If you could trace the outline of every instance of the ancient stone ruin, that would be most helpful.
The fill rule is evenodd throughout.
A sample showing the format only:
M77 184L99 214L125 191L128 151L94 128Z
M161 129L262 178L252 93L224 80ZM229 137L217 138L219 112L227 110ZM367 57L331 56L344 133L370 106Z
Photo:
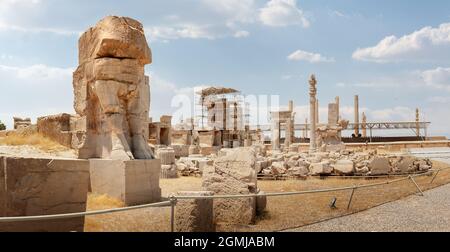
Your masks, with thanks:
M206 166L203 172L203 186L206 191L214 192L215 195L227 195L256 194L259 192L257 186L257 176L255 168L256 160L256 151L251 147L243 147L234 149L221 149L221 155L214 162L213 166ZM214 209L216 221L230 223L250 224L255 220L257 208L257 202L255 198L230 199L214 199ZM263 211L261 206L259 211Z
M103 19L83 34L79 41L79 65L73 76L73 83L75 100L74 105L75 110L79 116L76 127L77 131L83 133L80 137L78 146L79 152L79 158L107 158L124 160L141 159L153 159L153 154L147 143L150 100L149 78L144 73L144 65L152 63L152 55L144 34L143 26L137 21L126 17L109 16Z
M15 117L13 118L14 122L14 129L20 129L28 127L32 124L30 118L23 118Z

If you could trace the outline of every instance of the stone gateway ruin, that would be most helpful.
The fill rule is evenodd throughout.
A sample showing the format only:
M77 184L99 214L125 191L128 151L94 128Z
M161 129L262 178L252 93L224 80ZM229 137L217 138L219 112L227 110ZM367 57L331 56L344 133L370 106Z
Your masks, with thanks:
M79 65L73 76L73 83L75 100L74 105L75 110L79 116L76 129L80 133L78 146L79 152L79 158L101 158L127 160L138 159L153 159L153 154L147 143L148 135L148 123L150 103L150 95L149 78L144 73L144 65L152 63L152 55L144 34L143 26L137 21L130 18L109 16L97 23L95 27L88 29L81 37L79 41Z

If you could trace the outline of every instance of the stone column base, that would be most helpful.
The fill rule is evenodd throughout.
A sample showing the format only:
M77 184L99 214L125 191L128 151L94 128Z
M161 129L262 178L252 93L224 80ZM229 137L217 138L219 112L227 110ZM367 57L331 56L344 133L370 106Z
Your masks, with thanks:
M152 203L161 201L161 190L159 186L159 179L161 167L160 160L156 159L152 160L132 160L128 161L112 160L90 159L90 175L92 192L98 194L105 194L111 197L122 200L127 206Z

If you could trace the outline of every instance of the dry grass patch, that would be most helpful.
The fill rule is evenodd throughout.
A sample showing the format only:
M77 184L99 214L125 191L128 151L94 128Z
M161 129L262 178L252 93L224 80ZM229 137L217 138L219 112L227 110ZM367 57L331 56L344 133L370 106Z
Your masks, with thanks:
M19 146L27 145L32 146L44 151L49 152L53 152L69 150L69 148L65 147L54 141L50 139L45 137L38 133L23 134L17 133L11 133L6 136L1 138L0 139L0 145Z
M150 208L107 214L88 216L85 219L85 224L84 231L87 232L158 232L156 231L166 232L170 231L170 208L166 207L160 208ZM88 194L87 211L109 209L124 207L124 203L119 200L104 195Z

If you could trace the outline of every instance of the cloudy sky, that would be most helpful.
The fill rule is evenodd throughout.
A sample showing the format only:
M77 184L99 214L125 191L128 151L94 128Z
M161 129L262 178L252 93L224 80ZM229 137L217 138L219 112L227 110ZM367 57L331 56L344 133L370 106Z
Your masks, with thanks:
M36 117L64 112L73 113L72 74L77 65L77 41L81 33L108 14L133 17L144 24L148 40L153 52L153 64L145 68L152 79L151 87L152 97L151 113L154 117L175 111L171 104L173 95L189 93L196 86L220 85L239 89L245 94L263 95L276 94L280 96L280 103L285 104L291 99L295 101L298 121L303 121L307 114L308 92L307 79L314 72L317 77L322 120L326 120L326 103L331 102L337 95L341 96L343 118L352 119L353 95L359 94L361 109L367 113L368 121L410 121L415 119L414 109L420 107L422 118L432 122L431 133L450 136L450 1L442 1L314 0L145 0L140 1L96 0L0 0L0 120L12 127L12 116Z

